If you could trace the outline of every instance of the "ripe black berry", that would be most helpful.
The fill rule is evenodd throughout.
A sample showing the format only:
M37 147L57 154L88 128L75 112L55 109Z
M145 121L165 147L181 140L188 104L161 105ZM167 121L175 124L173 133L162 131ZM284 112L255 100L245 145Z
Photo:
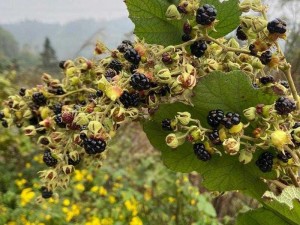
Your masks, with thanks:
M204 145L201 143L197 143L193 145L194 153L197 157L198 159L203 161L207 161L211 159L211 154L206 150Z
M51 151L49 150L45 150L43 157L43 160L46 165L50 167L54 167L58 162L57 159L56 159L51 155Z
M105 141L100 139L98 140L90 138L86 138L88 139L83 140L83 146L87 154L91 155L94 154L100 153L104 151L106 147L106 143Z
M259 58L262 64L266 65L271 62L272 56L272 52L270 51L266 51L264 52L263 52Z
M247 40L247 36L242 29L242 27L240 26L237 28L236 35L238 39L243 41Z
M250 54L254 56L258 55L257 54L257 51L255 45L254 44L250 44L249 46Z
M72 165L75 166L79 164L81 160L79 157L78 160L75 161L73 160L69 157L68 158L68 165Z
M138 65L141 59L140 55L138 53L135 49L131 48L129 49L127 49L124 54L124 57L125 59L133 64Z
M4 120L2 121L2 125L4 128L8 128L8 124L6 120Z
M213 5L206 4L201 7L197 9L196 17L196 21L198 24L205 25L209 25L216 19L217 11Z
M65 92L61 86L58 87L49 89L48 88L48 92L52 93L56 95L61 95L65 94Z
M56 103L56 104L52 106L52 111L55 112L53 113L57 115L61 113L62 111L62 104L60 103Z
M222 143L221 139L220 141L219 133L217 129L215 129L210 133L209 132L208 136L211 142L215 145L221 145Z
M43 186L40 190L43 198L47 199L51 197L52 197L53 193L52 191L47 189L48 188Z
M278 114L281 115L287 115L293 111L296 110L296 105L294 101L288 98L284 97L279 97L281 98L278 98L275 104L275 108Z
M3 112L1 110L0 115L0 120L3 120L5 116Z
M132 75L131 79L130 84L134 89L139 91L144 90L150 89L150 81L144 74L138 73L136 73Z
M137 71L135 70L138 69L138 65L132 64L129 69L132 74L133 74Z
M262 172L267 173L265 172L270 172L272 169L273 163L273 159L274 157L272 153L268 152L263 152L265 153L262 153L259 157L256 162L256 164Z
M61 61L59 62L59 66L61 69L65 69L65 65L64 65L66 61Z
M137 107L140 101L140 98L138 93L129 93L128 91L124 91L120 97L119 99L122 104L123 104L125 108L133 107Z
M199 58L199 57L203 56L207 48L207 46L205 42L203 41L197 41L195 42L190 46L191 54Z
M281 83L280 84L284 86L284 87L288 89L289 87L289 83L287 81L283 80L279 82Z
M122 66L123 67L121 62L119 60L115 59L113 59L108 66L108 68L110 68L114 70L118 73L122 70Z
M55 116L54 119L55 123L61 128L65 128L66 126L66 124L62 121L62 117L61 114L59 114Z
M32 100L36 105L41 106L45 105L47 101L46 97L42 94L44 93L36 92L34 94L33 92L32 99Z
M23 97L24 95L25 97L26 92L26 88L21 88L19 91L19 95Z
M267 28L270 33L275 33L284 34L286 31L286 24L287 26L286 22L278 18L275 19L271 21L267 24Z
M259 79L261 83L265 85L266 84L270 83L274 83L275 82L274 77L270 75L270 76L259 77L261 78Z
M162 119L161 125L162 129L168 131L173 131L173 129L171 125L171 119L164 119L163 121Z
M222 110L218 109L214 110L212 110L208 113L207 120L208 124L212 127L214 128L218 127L222 120L224 116L224 112Z
M96 91L96 96L98 97L102 97L103 95L103 91L99 90Z
M228 112L224 118L223 118L221 122L225 127L225 128L230 129L231 127L240 123L240 115L236 113Z
M87 139L87 135L84 133L80 133L80 139L84 141L85 140Z
M158 94L161 96L166 96L169 92L170 94L170 87L167 85L165 85L160 88L162 89L160 89Z
M124 53L125 53L126 50L130 48L133 48L133 46L131 42L132 41L126 40L122 41L122 42L117 48L119 52Z
M182 41L185 42L189 41L193 38L188 34L183 34L182 37Z
M289 162L287 161L292 158L291 154L286 151L284 152L285 153L281 152L277 154L277 158L283 162L285 163Z

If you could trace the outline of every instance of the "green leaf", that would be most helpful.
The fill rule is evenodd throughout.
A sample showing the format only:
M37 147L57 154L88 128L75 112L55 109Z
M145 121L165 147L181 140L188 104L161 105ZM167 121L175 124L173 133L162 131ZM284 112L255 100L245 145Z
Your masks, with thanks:
M217 18L215 19L219 20L219 21L215 27L215 28L218 32L212 32L214 31L209 32L209 35L215 38L223 37L224 36L231 32L239 26L240 22L239 17L241 16L241 12L238 5L239 4L239 0L233 0L223 1L221 4L219 0L204 0L200 2L202 3L200 4L207 4L214 5L217 10Z
M144 124L144 129L152 145L162 152L162 158L166 166L173 170L181 172L187 172L196 171L202 174L204 178L204 185L211 190L225 191L238 189L245 190L256 184L261 188L262 194L267 188L259 178L265 176L255 165L254 160L250 163L246 165L239 162L237 156L229 156L224 153L222 157L214 155L210 161L206 162L199 161L195 156L193 152L192 144L186 142L176 149L172 149L167 146L165 142L165 138L169 132L161 130L161 121L166 118L173 118L177 112L187 111L191 113L192 117L200 120L202 124L207 127L206 118L209 111L213 109L221 109L225 111L231 111L236 112L242 115L243 109L256 105L260 103L269 104L274 102L274 96L268 95L259 90L254 89L248 76L241 72L237 71L228 73L216 72L212 73L201 79L195 89L195 96L192 100L194 104L194 107L180 103L168 104L162 105L152 119ZM271 177L275 174L270 173L266 174Z
M239 215L237 219L236 225L250 225L248 224L255 225L297 225L294 223L289 221L282 218L275 213L269 210L264 208L262 208L242 214Z
M144 38L147 43L152 43L159 44L167 46L169 45L173 45L183 42L181 41L183 21L172 21L166 19L165 13L169 5L168 1L162 0L125 0L129 13L129 17L135 25L135 34L140 38Z
M171 3L165 0L125 0L129 13L129 17L135 25L135 34L140 38L144 38L147 43L161 44L165 46L178 44L182 43L181 37L183 33L182 30L183 23L185 22L186 18L179 21L167 20L165 13L170 4ZM239 24L239 16L242 14L238 7L239 0L224 1L222 4L217 0L207 0L201 1L201 5L207 3L215 6L218 11L217 18L219 21L215 27L217 32L210 31L210 35L215 38L222 37L235 29Z
M297 199L298 200L300 201L300 188L297 188L293 186L288 186L290 187L286 187L279 196L276 196L273 192L269 191L268 191L264 194L264 198L265 197L272 199L273 199L279 202L287 205L291 209L293 209L293 200Z

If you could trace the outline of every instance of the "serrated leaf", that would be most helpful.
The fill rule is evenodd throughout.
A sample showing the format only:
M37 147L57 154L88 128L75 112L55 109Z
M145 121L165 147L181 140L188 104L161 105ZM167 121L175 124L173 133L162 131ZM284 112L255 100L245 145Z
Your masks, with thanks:
M293 209L293 201L297 199L298 200L300 201L300 188L297 188L293 186L289 186L285 188L279 196L276 196L273 192L269 191L268 191L262 196L264 197L272 199L284 204L286 204L291 209Z
M144 129L152 145L161 151L163 160L166 166L173 170L181 172L187 172L196 171L202 174L204 178L204 185L211 190L225 191L238 189L243 190L250 188L255 184L261 185L262 191L266 189L265 185L260 181L259 177L266 176L254 164L256 155L251 163L245 165L239 162L237 156L229 156L225 154L221 157L214 155L210 161L206 162L199 161L195 156L193 152L192 144L186 142L175 150L168 147L165 142L165 138L168 132L161 130L161 120L168 118L173 118L177 112L187 111L191 113L192 117L200 120L203 126L207 126L206 117L209 111L217 108L242 114L243 109L260 103L269 104L274 102L274 96L268 95L259 90L254 89L249 78L243 72L235 71L226 74L221 72L215 72L208 75L199 81L199 83L195 89L195 96L192 100L194 104L194 107L179 103L162 105L152 119L144 124ZM274 173L267 174L272 177Z
M129 17L135 25L134 33L140 38L144 38L147 43L151 43L160 44L165 46L170 45L181 43L183 21L175 21L167 20L165 13L169 5L168 1L162 0L125 0L129 13Z
M218 32L209 32L209 35L215 38L223 37L224 36L231 32L239 26L240 22L239 17L241 16L241 12L238 5L239 4L239 0L233 0L223 1L221 4L219 0L204 0L200 2L202 3L200 4L209 4L214 5L217 10L217 15L216 19L219 20L219 21L215 27L216 31Z
M182 28L185 19L179 21L167 20L165 13L170 4L171 3L165 0L125 0L129 13L129 17L135 25L134 33L140 38L144 38L147 43L161 44L165 46L178 44L182 43L181 37L183 33ZM238 7L239 0L224 1L223 4L217 0L207 0L205 1L201 1L201 5L207 3L215 6L218 11L217 16L217 20L219 20L215 27L217 31L208 33L213 37L216 38L222 37L235 29L239 24L239 16L242 14Z

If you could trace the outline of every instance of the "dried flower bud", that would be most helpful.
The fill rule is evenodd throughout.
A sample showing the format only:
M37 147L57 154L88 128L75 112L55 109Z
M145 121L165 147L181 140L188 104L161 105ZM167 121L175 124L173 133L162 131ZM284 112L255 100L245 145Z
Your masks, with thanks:
M239 161L243 163L244 164L248 164L253 158L253 153L244 149L243 148L240 152L239 157Z
M239 7L242 12L249 12L251 8L252 4L252 0L246 0L242 1L239 5Z
M251 107L249 108L244 110L243 112L244 116L248 119L247 120L251 121L255 120L256 116L256 109L255 107Z
M88 125L88 127L89 131L90 131L94 134L100 133L98 132L103 129L103 125L98 121L90 121Z
M257 33L260 32L267 27L268 21L261 17L256 17L252 19L251 23L251 27L253 31Z
M67 175L71 174L75 169L73 165L67 165L62 167L63 172Z
M163 69L159 71L158 72L155 77L156 77L157 81L161 83L164 83L169 84L172 80L171 74L169 70L170 69Z
M170 133L172 134L167 135L167 138L166 136L165 140L168 146L172 148L176 148L180 145L183 144L185 139L181 137L178 136L181 134Z
M75 117L73 122L76 124L81 126L86 125L89 123L89 119L87 117L85 113L80 113Z
M169 6L165 14L167 18L167 19L172 20L179 20L181 19L181 15L179 11L177 10L177 6L173 4Z
M224 140L223 145L225 152L230 155L235 155L239 152L240 146L240 142L236 140L233 138L229 138Z
M36 129L33 125L29 125L31 126L28 126L24 128L23 129L25 133L26 136L35 136L37 134Z
M191 119L191 114L188 112L177 112L178 116L175 117L179 120L178 121L183 125L185 125L189 124L189 123Z

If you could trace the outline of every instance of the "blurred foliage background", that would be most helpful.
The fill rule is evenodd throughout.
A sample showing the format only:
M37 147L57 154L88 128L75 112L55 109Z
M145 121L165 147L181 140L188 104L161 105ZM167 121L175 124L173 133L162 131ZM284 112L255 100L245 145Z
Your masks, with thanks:
M230 193L211 195L201 186L201 177L196 174L181 174L170 171L161 162L159 152L154 150L147 140L139 124L131 124L122 128L120 132L128 135L120 135L116 137L107 154L107 159L101 169L80 167L74 174L69 190L60 191L60 196L54 196L49 200L36 205L35 199L39 194L40 185L37 172L45 168L42 161L42 150L17 129L8 130L0 127L0 224L16 225L62 225L66 224L103 225L131 225L154 224L187 225L206 225L233 224L236 214L259 206L257 202L239 193ZM12 94L16 94L20 87L28 87L40 82L39 76L44 72L60 78L61 74L58 65L58 61L81 55L88 57L92 55L94 42L98 39L107 40L109 46L114 47L122 40L132 38L132 24L121 19L108 22L103 25L94 21L82 20L58 27L52 25L29 21L15 24L0 24L0 102ZM289 34L284 49L287 59L291 62L295 79L299 90L300 82L299 78L300 72L300 20L296 12L300 11L299 2L290 0L266 1L272 6L270 10L270 18L281 17L287 20L289 25ZM36 29L40 30L39 38L34 39L32 32ZM72 32L77 32L78 36L70 42ZM279 8L285 9L278 13ZM56 30L60 31L53 36Z

